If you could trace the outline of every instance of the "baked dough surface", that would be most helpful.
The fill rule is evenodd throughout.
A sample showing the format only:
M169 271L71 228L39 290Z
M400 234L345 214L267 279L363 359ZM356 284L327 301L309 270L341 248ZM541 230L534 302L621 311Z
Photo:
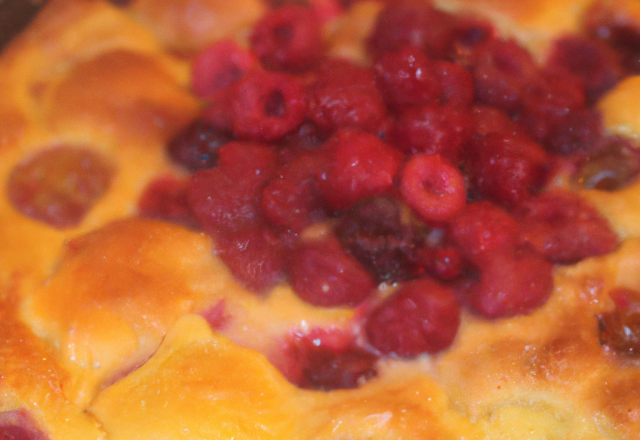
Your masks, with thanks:
M0 194L6 194L9 177L16 164L47 149L60 146L88 148L105 156L117 169L110 186L78 225L60 230L21 215L4 195L0 199L0 414L25 414L51 439L429 439L630 440L640 437L640 368L632 362L623 362L600 346L596 315L614 309L607 292L616 287L640 289L640 182L617 192L584 191L624 242L615 253L555 269L555 289L547 304L529 316L490 321L466 314L455 344L441 355L405 361L383 360L379 376L355 390L320 392L297 389L275 369L283 335L319 325L347 328L355 312L347 309L320 309L301 302L287 286L278 286L265 300L241 288L213 252L210 237L169 223L135 217L136 203L146 185L159 174L181 175L164 154L164 143L198 114L202 106L189 89L189 56L209 42L229 36L244 44L250 28L265 10L260 0L139 0L122 9L98 0L51 0L35 21L0 54ZM503 34L516 38L542 60L554 36L579 30L580 18L592 0L479 0L442 0L436 5L450 11L476 13L491 19ZM345 16L327 24L324 34L331 54L365 62L364 39L382 5L376 1L357 2ZM640 135L640 77L629 77L600 101L608 131L638 139ZM612 6L640 24L640 5L634 0L610 0ZM214 331L204 318L214 307L222 307L227 318L221 331Z

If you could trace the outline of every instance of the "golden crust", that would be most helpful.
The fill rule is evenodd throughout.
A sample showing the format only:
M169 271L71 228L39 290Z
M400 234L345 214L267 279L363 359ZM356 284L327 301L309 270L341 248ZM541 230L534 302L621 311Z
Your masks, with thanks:
M7 177L18 162L49 146L80 145L102 152L116 164L118 172L106 193L78 227L57 230L24 217L2 196L0 206L0 411L27 410L37 425L53 439L201 438L388 439L634 439L640 432L638 367L601 348L596 315L612 309L608 293L613 287L640 287L640 231L637 220L640 183L616 193L585 192L626 242L616 253L556 270L554 295L544 307L529 316L489 322L467 314L455 344L444 354L408 362L386 361L379 377L354 390L325 393L296 389L278 373L285 336L319 325L351 331L356 312L345 309L317 309L301 302L286 285L279 286L264 300L237 286L213 251L207 236L162 222L130 218L144 186L161 173L181 174L167 162L162 145L197 114L202 104L190 93L188 55L217 39L230 36L242 42L265 6L257 0L136 1L125 10L94 0L52 0L37 19L0 57L0 191L5 194ZM447 10L480 13L494 21L503 34L514 37L543 59L551 39L563 33L579 31L580 18L592 4L587 0L557 1L449 0L436 3ZM356 4L344 19L327 24L325 35L331 54L367 62L363 40L382 4L370 1ZM629 78L600 102L608 130L640 138L637 78ZM631 0L612 0L602 4L620 12L623 20L640 20L640 7ZM223 336L213 330L202 317L218 306L224 311Z

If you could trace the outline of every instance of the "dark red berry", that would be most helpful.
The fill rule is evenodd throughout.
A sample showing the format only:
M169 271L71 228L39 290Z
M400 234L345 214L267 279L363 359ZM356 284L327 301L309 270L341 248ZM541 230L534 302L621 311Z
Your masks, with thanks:
M265 292L283 279L285 272L285 266L284 249L277 235L268 229L262 228L246 231L221 234L217 235L215 241L215 252L222 259L233 275L241 284L250 290L257 293Z
M514 41L491 39L486 42L477 46L472 52L470 62L474 77L476 96L480 103L494 106L507 111L517 110L520 104L521 90L538 76L538 69L531 55Z
M261 227L264 221L260 205L260 198L264 187L275 171L276 156L272 149L264 145L231 142L220 149L220 160L217 167L199 171L193 176L187 190L187 199L190 207L203 228L208 232L215 234L220 233L245 231Z
M583 109L574 111L568 114L563 118L561 124L554 124L547 136L545 140L545 147L550 151L559 154L580 154L586 156L594 153L596 149L600 146L604 131L603 126L602 115L598 110L591 108L585 108Z
M439 81L441 91L440 102L444 105L459 108L468 108L473 104L475 96L474 83L472 74L460 65L451 62L440 60L434 60L432 69Z
M615 305L615 309L598 316L601 343L618 354L636 357L640 354L640 294L636 291L624 288L615 288L609 294Z
M448 281L454 280L462 274L464 267L463 254L457 247L451 246L443 246L435 249L432 253L431 263L429 265L429 269L434 276L441 280Z
M440 102L441 89L438 76L434 71L432 62L417 48L408 46L393 52L386 52L381 55L373 66L376 85L387 103L394 108L399 108L403 106L436 103Z
M303 244L292 253L289 264L289 276L291 285L298 296L305 301L316 306L329 307L356 306L370 296L375 286L373 279L356 260L342 249L337 242L330 241L326 242L314 242Z
M195 121L187 127L168 143L167 148L169 155L174 162L183 166L192 172L201 169L209 168L216 165L218 158L218 149L231 140L231 134L220 129L200 119Z
M429 57L440 58L446 58L450 53L457 20L455 16L436 9L428 2L412 0L389 1L379 15L373 31L369 40L369 49L376 56L388 51L394 51L409 45L414 46L425 52Z
M436 353L445 349L451 345L456 335L460 322L460 309L452 290L439 282L426 278L403 283L398 290L370 313L365 324L365 331L370 344L377 350L385 355L394 355L402 357L411 357L426 353Z
M577 195L567 192L559 190L542 194L525 202L517 213L521 226L521 240L546 258L555 263L573 263L588 257L609 253L615 249L618 243L617 237L605 219L591 206Z
M581 78L585 86L586 94L588 102L594 102L615 85L623 76L623 70L620 64L620 59L614 50L598 39L575 36L561 38L555 41L549 55L548 66L564 68Z
M475 203L468 204L465 208L450 224L449 231L452 238L469 260L478 264L492 254L502 252L514 252L517 244L519 228L517 221L505 211L487 200Z
M289 361L289 365L285 365L283 372L288 379L301 388L327 391L339 389L349 389L356 388L377 375L376 366L377 357L356 345L353 340L353 336L341 330L325 329L317 328L302 336L298 335L293 335L286 345L285 354Z
M331 132L337 129L351 128L359 129L377 134L386 117L386 109L385 104L375 85L373 73L367 69L356 65L346 60L332 59L323 63L317 71L317 77L309 92L309 113L312 120L322 129Z
M383 194L392 188L394 178L399 168L402 155L377 137L365 132L353 130L340 130L334 134L323 147L327 162L326 167L319 172L318 182L321 195L331 208L337 210L348 208L356 202L367 197Z
M287 5L269 12L256 24L250 39L252 48L264 66L268 69L298 71L306 69L316 64L322 55L323 47L321 35L321 23L312 10L303 6Z
M391 282L413 278L415 274L414 262L412 257L419 242L419 233L412 225L404 224L401 219L401 206L397 199L390 196L381 196L363 200L348 210L344 211L338 219L335 228L335 233L342 246L362 264L374 277L379 282Z
M192 68L192 87L195 93L201 98L208 98L217 93L227 88L237 81L241 76L252 68L256 63L256 59L250 51L242 48L233 40L220 40L207 47L194 57Z
M490 133L485 136L477 138L471 145L468 151L466 167L472 186L481 196L503 206L509 207L514 206L524 201L541 188L547 178L548 156L541 146L526 136L502 133Z
M583 109L585 104L585 96L583 83L578 77L566 71L561 70L553 71L548 69L539 73L539 77L523 87L521 92L522 118L532 136L539 141L545 141L553 130L560 125L564 124L565 119L571 112Z
M410 107L400 113L391 129L391 139L395 146L412 154L426 153L431 155L439 154L454 164L459 161L463 147L472 137L474 133L474 120L468 111L448 106L430 105L415 107Z
M423 154L411 158L402 169L400 180L400 191L405 201L420 218L427 222L440 222L447 221L455 217L464 207L466 200L466 192L464 178L458 169L439 155L429 155Z
M140 215L144 217L160 219L178 223L190 228L196 228L198 223L190 209L187 199L187 182L171 176L158 178L149 184L140 198L138 204Z
M507 113L497 108L488 106L478 105L472 108L472 113L475 123L475 129L476 135L484 136L490 133L503 133L509 135L514 135L525 132L524 126L512 120Z
M605 2L594 2L584 15L584 26L590 35L601 40L614 49L621 60L621 64L626 74L636 74L640 73L640 27L633 14L621 12L613 3Z
M318 155L307 153L294 158L276 171L277 178L273 179L264 189L262 195L262 208L266 218L274 226L280 229L289 229L298 232L315 221L321 220L326 214L319 193L317 181L317 171L321 161Z
M553 268L551 264L540 257L535 255L519 255L509 252L503 253L494 253L484 259L480 267L480 280L472 284L467 293L467 302L474 311L487 318L500 318L528 314L544 304L550 296L553 286Z
M307 109L303 84L297 78L287 74L262 71L253 71L246 74L235 83L230 106L233 132L237 137L256 140L271 141L278 139L299 126L303 122Z

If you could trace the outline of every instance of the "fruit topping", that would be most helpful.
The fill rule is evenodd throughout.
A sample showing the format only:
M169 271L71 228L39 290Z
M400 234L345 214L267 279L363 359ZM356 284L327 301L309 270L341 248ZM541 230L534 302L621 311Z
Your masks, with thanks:
M323 152L326 156L324 168L319 171L318 182L320 194L330 207L336 210L345 209L364 198L385 193L391 190L394 178L400 165L402 155L377 137L365 132L353 130L339 130L324 144Z
M469 146L465 165L472 188L482 197L505 207L512 207L521 203L542 187L546 180L549 157L540 145L525 135L498 133L490 133L485 136L476 138Z
M337 221L335 233L342 246L362 264L375 278L379 282L385 281L391 282L413 278L415 270L413 258L414 250L419 244L419 232L414 226L402 223L400 202L392 196L380 196L372 198L365 199L344 213Z
M161 219L177 223L192 229L197 229L199 225L190 208L187 199L187 182L170 176L167 176L158 178L149 184L140 198L138 204L138 209L141 216L149 218Z
M230 109L232 130L237 137L241 138L264 141L269 141L277 139L299 126L303 121L307 109L303 85L298 78L284 73L277 73L255 70L246 74L235 83L231 97Z
M285 354L289 362L284 372L289 380L302 388L326 391L337 389L348 389L357 387L376 375L375 364L378 358L373 354L356 345L351 336L340 330L316 328L304 335L293 334L286 343Z
M374 309L366 319L365 330L369 342L376 350L385 355L394 355L402 357L411 357L424 353L435 353L449 346L455 337L460 323L460 309L453 292L450 288L427 277L402 284L397 291Z
M337 242L336 241L304 243L292 252L289 264L289 278L291 285L298 296L308 303L318 306L328 307L347 306L356 306L369 297L375 287L373 279L356 260L342 249Z
M170 157L174 162L185 167L189 171L193 172L199 169L204 169L214 167L218 160L218 149L231 140L231 134L203 120L200 119L195 121L187 127L171 140L167 146L167 150Z
M556 263L569 264L593 256L601 255L612 251L617 247L618 241L617 236L610 228L606 220L592 207L575 194L563 191L552 191L538 196L529 200L523 204L517 214L521 227L520 240L550 261Z
M28 412L21 409L19 410L15 410L0 412L0 439L5 440L47 440L49 437L39 429Z
M528 314L544 304L549 297L553 286L553 277L551 264L535 254L518 254L511 252L498 252L490 255L479 265L480 271L479 279L473 281L465 287L463 294L464 300L474 311L487 318L498 318Z
M640 294L636 291L624 288L617 288L612 290L609 294L615 305L615 309L598 316L601 343L615 352L622 355L637 356L640 354Z
M9 198L14 207L24 215L58 228L74 227L80 224L87 213L100 199L108 189L115 172L115 165L102 154L88 148L65 146L59 146L40 151L15 166L10 174L7 185Z
M576 183L588 189L616 190L633 182L640 169L640 157L633 141L607 135L594 102L629 73L636 33L605 9L592 8L587 15L587 35L561 38L552 45L547 64L541 64L514 40L502 39L490 23L471 17L457 17L421 0L386 2L366 43L371 64L330 57L321 39L321 26L352 2L271 0L272 8L251 32L249 49L225 40L205 48L193 62L192 88L205 104L201 117L167 145L169 158L193 175L185 182L160 178L147 189L140 202L140 213L202 229L213 237L215 250L241 285L263 296L278 282L288 283L301 300L318 307L358 308L353 332L338 345L327 332L293 337L289 344L291 360L284 374L301 387L317 389L351 388L374 376L377 356L411 357L445 350L455 339L462 309L488 320L532 313L546 302L553 290L553 265L570 264L615 250L619 240L604 218L584 200L560 186Z
M466 192L464 178L458 169L438 155L429 155L423 154L414 157L409 160L401 172L400 191L405 201L416 213L421 219L427 222L441 222L453 219L464 207L466 200Z
M259 59L264 67L274 70L280 70L299 71L307 69L317 63L323 54L323 45L321 35L321 23L313 10L302 6L289 5L270 11L256 25L251 36L251 45L252 49Z
M310 118L320 127L329 131L345 128L352 128L377 133L386 117L387 111L383 100L375 85L373 72L363 67L355 65L349 61L340 59L330 59L321 64L316 73L316 79L309 90L309 110Z
M432 66L432 62L416 47L404 47L395 52L384 52L373 66L376 85L387 103L394 108L405 106L435 103L439 102L441 93L440 79Z
M224 90L234 84L239 78L253 67L257 62L254 55L249 51L240 47L238 44L231 40L221 40L214 43L200 52L195 58L192 65L192 87L194 92L201 98L208 98Z

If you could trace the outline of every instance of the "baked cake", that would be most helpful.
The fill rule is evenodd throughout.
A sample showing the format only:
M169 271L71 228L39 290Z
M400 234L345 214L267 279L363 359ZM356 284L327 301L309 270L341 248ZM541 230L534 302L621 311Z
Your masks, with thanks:
M0 54L0 438L21 440L244 439L634 440L640 437L640 152L640 3L636 0L339 0L280 1L254 0L50 0L32 21Z

